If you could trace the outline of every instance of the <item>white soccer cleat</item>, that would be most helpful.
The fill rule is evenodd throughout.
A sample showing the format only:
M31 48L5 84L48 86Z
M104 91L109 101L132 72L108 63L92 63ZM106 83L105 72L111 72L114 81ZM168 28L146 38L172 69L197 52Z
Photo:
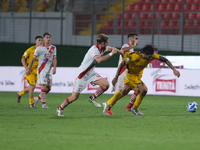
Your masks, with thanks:
M49 109L49 107L45 104L43 104L42 107L42 109Z
M38 97L34 97L34 101L35 101L34 106L35 108L39 108L38 107L39 98Z
M63 110L62 110L58 108L56 110L57 115L60 116L65 116L63 114Z
M135 115L139 116L143 116L143 113L138 110L140 109L135 109L131 108L131 113L132 111Z
M105 115L111 115L107 113L107 112L109 108L109 106L107 106L107 102L103 102L103 108L104 106L103 113Z
M88 102L92 102L96 107L100 108L102 106L95 100L97 99L93 98L93 96L90 96L88 100L90 101Z

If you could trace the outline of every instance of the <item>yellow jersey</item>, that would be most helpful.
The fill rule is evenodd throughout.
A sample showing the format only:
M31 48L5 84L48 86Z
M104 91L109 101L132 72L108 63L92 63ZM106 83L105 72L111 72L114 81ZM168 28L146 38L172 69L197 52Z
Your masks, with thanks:
M159 60L160 59L160 55L159 55L155 53L153 54L151 59L148 60L141 58L140 54L139 56L140 52L139 52L128 52L123 55L123 60L125 63L128 70L128 73L133 74L138 74L138 75L143 73L144 68L148 67L147 66L151 61L155 59Z
M31 47L25 51L23 55L21 56L24 57L25 57L26 61L26 66L29 67L34 54L36 48L37 47L33 46ZM31 69L31 73L33 73L37 74L38 59L38 56L33 64L32 68Z

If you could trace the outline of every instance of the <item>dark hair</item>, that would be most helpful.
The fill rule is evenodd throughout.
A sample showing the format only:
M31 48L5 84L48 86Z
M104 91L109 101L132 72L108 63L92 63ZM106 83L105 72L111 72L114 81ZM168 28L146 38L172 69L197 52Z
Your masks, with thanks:
M136 36L138 36L138 34L134 33L129 33L128 36L128 38Z
M141 53L145 53L147 55L153 55L154 53L154 49L155 49L153 45L149 44L150 45L146 45L146 46L142 48Z
M51 36L52 35L48 32L47 32L43 34L43 38L44 37L47 35Z
M35 37L35 41L39 38L43 39L41 38L43 38L42 35L38 35Z
M102 44L100 43L105 42L106 43L109 38L107 35L103 34L99 34L97 37L97 39L96 39L98 44Z

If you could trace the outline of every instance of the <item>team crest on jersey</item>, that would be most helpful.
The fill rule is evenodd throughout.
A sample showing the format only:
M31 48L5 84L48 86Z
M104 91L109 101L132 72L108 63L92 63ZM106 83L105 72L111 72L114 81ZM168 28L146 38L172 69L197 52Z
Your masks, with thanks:
M46 55L45 53L45 58L48 58L48 60L51 56L50 52L49 54L48 52Z

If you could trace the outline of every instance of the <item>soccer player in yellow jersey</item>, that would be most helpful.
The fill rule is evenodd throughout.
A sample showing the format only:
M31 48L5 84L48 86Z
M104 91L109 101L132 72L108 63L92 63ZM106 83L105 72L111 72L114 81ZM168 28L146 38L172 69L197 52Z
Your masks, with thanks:
M178 77L180 76L180 72L174 68L170 61L168 60L164 57L158 54L154 53L154 47L151 45L147 45L139 52L128 52L123 55L123 60L119 67L116 75L112 82L113 85L115 85L118 79L118 77L123 66L126 65L127 69L127 77L124 82L124 88L121 90L115 93L113 97L106 102L103 103L104 108L103 113L105 115L109 115L107 111L110 105L112 105L118 101L116 100L118 100L128 94L130 90L134 90L135 88L139 88L139 93L136 98L135 102L131 110L134 114L139 116L143 116L143 115L139 110L138 108L140 105L148 90L146 86L142 81L141 79L143 72L143 71L152 60L156 59L166 63L173 71L174 75Z
M27 83L29 83L29 87L26 88L19 92L18 90L17 94L17 102L20 103L21 96L27 93L29 93L29 100L30 108L34 108L34 103L33 94L37 80L37 71L38 61L38 57L36 61L35 61L31 70L31 74L27 76L25 72L26 78ZM29 66L34 54L36 47L40 46L42 44L43 40L42 36L40 35L39 35L35 37L35 41L36 45L31 47L25 51L23 55L22 54L22 58L21 60L22 64L27 72L27 69L28 71Z

